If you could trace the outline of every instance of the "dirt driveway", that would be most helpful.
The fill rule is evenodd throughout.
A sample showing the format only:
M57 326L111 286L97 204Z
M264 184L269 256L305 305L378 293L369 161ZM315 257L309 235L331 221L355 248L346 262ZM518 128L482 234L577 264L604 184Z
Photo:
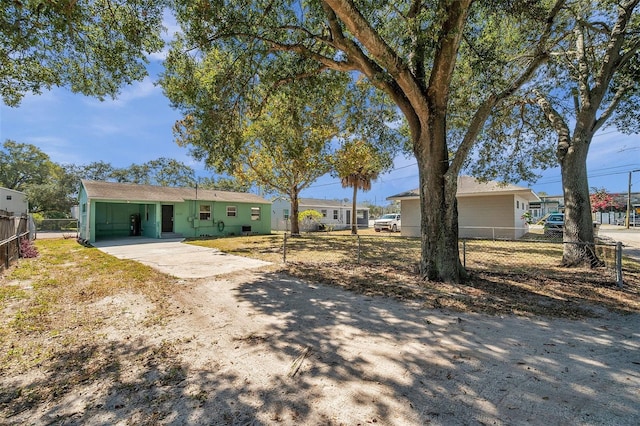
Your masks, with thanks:
M153 303L140 294L123 292L92 303L87 309L99 321L98 344L88 345L72 355L83 378L70 387L63 380L56 394L36 405L10 406L0 424L63 425L401 425L640 425L640 314L618 315L602 311L600 317L576 321L530 317L461 314L382 297L369 297L336 288L302 281L268 269L250 269L225 275L178 279L168 301L170 313L155 319ZM21 399L11 389L37 389L40 384L60 381L60 371L55 368L40 368L27 374L2 378L0 397ZM103 364L85 365L84 359L104 359ZM155 251L152 245L143 251Z

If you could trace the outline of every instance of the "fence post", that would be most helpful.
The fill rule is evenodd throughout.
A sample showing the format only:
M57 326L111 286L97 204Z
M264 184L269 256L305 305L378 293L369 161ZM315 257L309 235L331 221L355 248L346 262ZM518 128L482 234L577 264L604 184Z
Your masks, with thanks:
M616 273L616 280L618 288L623 286L622 263L622 243L617 241L616 246L616 259L615 263Z
M287 238L287 234L285 231L284 235L283 246L283 263L286 263L286 254L287 244L286 246Z
M360 265L361 257L361 244L360 235L357 235L357 264Z
M466 270L466 240L463 239L463 266Z

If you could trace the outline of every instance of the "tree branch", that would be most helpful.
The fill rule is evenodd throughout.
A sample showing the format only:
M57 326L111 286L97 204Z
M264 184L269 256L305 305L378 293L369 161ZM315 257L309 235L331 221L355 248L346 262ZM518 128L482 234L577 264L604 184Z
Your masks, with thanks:
M504 89L498 93L493 93L488 96L475 113L452 162L450 166L451 173L457 175L460 171L465 161L486 121L496 105L503 100L509 97L524 85L532 76L542 63L544 63L549 57L547 50L547 45L552 33L555 18L564 4L566 0L558 0L548 15L545 28L538 41L531 61L525 70Z
M560 163L563 160L571 144L570 133L568 126L561 115L561 114L556 111L548 100L538 91L534 89L534 93L536 96L536 102L539 106L547 118L551 126L556 132L558 136L558 144L556 154Z
M605 52L602 64L597 74L596 82L593 90L594 94L594 100L598 101L593 105L599 105L604 96L615 73L620 68L620 61L627 56L621 56L622 47L625 41L625 35L626 28L633 16L633 11L640 1L640 0L629 0L618 7L619 14L615 24L612 29L609 43ZM636 42L634 47L638 48L638 43Z
M601 115L595 122L592 130L594 133L600 129L603 125L610 117L612 115L625 94L626 94L631 85L622 85L615 93L613 98L605 110Z
M382 89L393 97L410 121L412 120L412 115L417 116L427 114L424 90L417 82L407 65L382 38L357 9L352 0L324 0L325 10L333 14L343 22L350 32L367 50L370 56L380 63L382 67L372 62L364 52L354 44L350 46L344 46L346 51L356 56L363 72L371 80L373 84ZM381 83L378 79L388 73L396 83L397 81L397 86L388 82ZM398 90L402 90L402 96L399 96Z

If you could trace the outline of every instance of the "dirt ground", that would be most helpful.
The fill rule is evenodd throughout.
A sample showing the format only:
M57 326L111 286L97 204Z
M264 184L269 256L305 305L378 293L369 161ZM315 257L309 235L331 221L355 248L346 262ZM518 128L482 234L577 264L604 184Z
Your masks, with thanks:
M102 325L94 338L66 353L23 374L0 377L0 424L126 425L131 424L210 425L368 425L514 425L521 424L640 425L640 314L618 315L603 310L599 317L576 320L457 313L438 309L425 309L422 304L382 297L372 297L295 279L278 272L256 271L203 279L181 279L169 301L170 316L153 320L153 303L142 295L125 292L99 300L90 307ZM75 380L61 380L62 375L74 375ZM38 394L40 388L55 389L45 394ZM72 372L65 355L74 359Z

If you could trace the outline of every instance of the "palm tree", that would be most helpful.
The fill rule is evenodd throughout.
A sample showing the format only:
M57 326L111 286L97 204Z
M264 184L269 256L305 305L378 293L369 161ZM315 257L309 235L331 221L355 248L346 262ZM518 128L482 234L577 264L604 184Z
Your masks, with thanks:
M390 166L391 162L389 155L377 151L372 145L360 140L354 140L344 144L341 149L336 152L333 163L334 171L334 175L341 179L341 183L344 188L353 187L351 230L352 235L357 235L357 220L356 201L358 188L364 191L370 190L372 181L376 180L381 172Z

